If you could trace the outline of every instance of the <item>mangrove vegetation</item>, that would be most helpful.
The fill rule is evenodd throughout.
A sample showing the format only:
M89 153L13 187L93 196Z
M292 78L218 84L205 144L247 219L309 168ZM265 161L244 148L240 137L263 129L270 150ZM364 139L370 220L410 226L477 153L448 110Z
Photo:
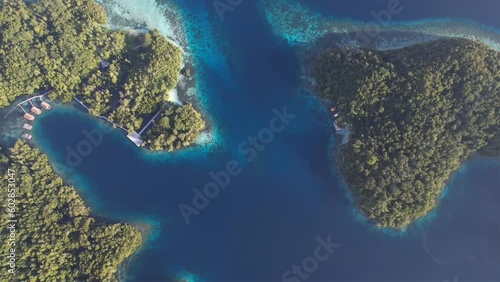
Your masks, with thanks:
M131 226L123 223L107 224L100 222L89 215L89 209L73 187L65 185L62 179L56 175L49 164L47 157L19 140L10 151L9 155L0 157L0 168L2 168L3 183L9 183L9 189L0 194L0 201L14 203L1 211L0 218L2 229L1 236L2 246L1 250L3 261L0 265L0 281L114 281L118 265L138 248L142 241L140 232ZM15 265L14 273L8 272L11 268L6 262L11 253L14 253ZM14 237L9 229L14 224Z
M107 19L104 9L93 0L42 0L34 1L14 0L0 2L0 84L0 108L8 106L21 95L32 94L39 90L51 90L49 98L67 102L78 96L89 108L91 114L97 116L105 116L115 123L127 129L130 133L140 130L156 112L164 107L169 98L169 92L176 86L181 69L182 61L181 50L169 41L156 30L146 32L114 30L104 27ZM199 126L189 132L199 131ZM154 149L165 149L156 145Z

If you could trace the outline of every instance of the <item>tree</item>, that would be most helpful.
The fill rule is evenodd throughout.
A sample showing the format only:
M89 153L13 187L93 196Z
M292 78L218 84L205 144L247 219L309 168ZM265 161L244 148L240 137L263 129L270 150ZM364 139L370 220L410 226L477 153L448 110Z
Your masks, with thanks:
M188 104L181 106L170 104L168 109L163 112L157 121L153 125L146 138L146 145L153 150L166 150L170 151L191 145L198 137L205 124L200 113L199 113L193 108L192 104Z
M0 264L0 281L116 281L114 275L119 264L139 247L142 241L140 233L130 225L121 223L113 224L104 224L89 216L89 209L73 187L64 185L63 180L55 174L49 164L47 157L19 140L10 151L9 157L10 161L9 168L15 171L15 198L16 238L15 245L2 244L2 255L6 258L10 248L15 248L16 260L16 272L14 277L8 272L9 266L5 263ZM2 229L6 229L9 222L10 214L3 211L0 215ZM0 239L4 242L8 242L8 232L1 232ZM1 193L0 200L6 204L8 193Z
M351 141L340 149L341 159L340 169L355 196L358 208L367 218L382 226L396 228L402 228L435 208L446 182L454 171L475 152L480 151L495 156L499 156L500 116L498 112L500 108L500 53L490 49L484 44L464 39L447 39L417 45L397 50L386 51L329 49L322 54L313 68L318 81L321 97L333 100L344 116L345 122L350 123L352 130Z
M50 98L66 102L71 101L77 94L81 94L92 115L99 116L106 116L112 121L124 127L131 132L138 130L144 126L143 122L150 119L163 105L168 99L168 93L176 86L182 63L182 55L180 49L170 42L156 30L141 34L131 34L123 31L106 29L101 25L106 22L106 14L103 8L92 0L43 0L28 2L21 0L0 3L0 41L0 107L6 107L22 94L33 94L36 90L51 89ZM176 139L174 147L187 146L192 138L199 133L198 124L186 116L178 120L177 126L182 128L189 136ZM196 126L192 129L186 129L187 124ZM182 112L196 114L195 110Z

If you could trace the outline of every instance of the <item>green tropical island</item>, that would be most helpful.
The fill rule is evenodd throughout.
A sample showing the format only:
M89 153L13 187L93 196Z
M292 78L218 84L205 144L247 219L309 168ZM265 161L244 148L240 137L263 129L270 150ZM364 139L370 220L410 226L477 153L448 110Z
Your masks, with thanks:
M340 147L338 159L341 171L361 214L378 226L401 229L432 211L436 206L451 174L475 153L487 156L498 156L500 152L500 54L484 44L465 39L443 39L395 50L383 51L352 49L327 49L318 59L314 66L320 97L333 102L340 115L338 123L349 124L351 132L350 142Z
M171 151L191 145L205 127L205 123L200 113L189 103L182 105L169 102L169 91L176 87L182 64L182 51L155 30L144 32L128 32L106 28L107 17L104 9L93 0L46 0L32 1L15 0L0 2L0 108L9 107L23 95L32 95L40 91L50 91L50 99L67 103L77 98L93 116L105 116L108 121L132 133L149 125L148 120L155 120L145 135L142 145L151 150L164 150ZM3 230L15 223L16 236L15 245L2 244L2 257L8 257L15 249L15 275L17 281L114 281L118 266L142 244L142 234L129 224L101 222L91 217L89 209L73 187L64 184L63 179L54 173L46 156L26 143L19 141L9 150L0 151L0 172L5 182L14 174L20 177L12 187L12 193L1 193L2 202L15 201L15 207L8 213L1 212ZM10 281L12 277L7 264L1 264L0 281ZM1 239L5 243L9 236L8 232L2 232ZM9 215L21 220L9 224Z
M15 207L8 208L0 216L4 230L14 223L15 233L15 240L8 241L9 235L2 231L2 242L11 242L2 244L2 257L8 257L12 253L14 261L16 281L114 281L118 265L139 248L142 242L141 233L131 225L122 223L108 224L95 219L89 215L90 211L74 187L65 185L63 179L55 174L50 165L47 156L19 140L6 156L0 154L0 170L5 173L4 181L9 178L17 180L9 188L9 193L0 193L2 202L7 203L8 199L14 201ZM12 275L8 264L1 263L0 281L11 281Z
M148 121L160 113L163 120L155 125L153 132L146 132L144 143L139 142L152 150L173 150L188 146L194 142L205 125L200 113L190 104L179 105L169 101L169 91L175 88L181 71L182 61L182 54L180 49L154 30L143 33L131 31L113 30L103 26L107 23L106 11L93 0L42 0L31 3L19 0L0 3L0 66L0 107L9 106L20 96L42 90L50 90L50 99L68 103L78 96L91 115L103 117L132 135L137 131L149 125ZM168 132L168 137L157 131Z
M466 39L441 39L395 50L381 51L365 49L327 49L317 59L313 70L318 86L318 96L334 104L335 127L345 135L337 157L340 170L361 214L378 226L401 230L435 209L453 172L476 154L495 157L500 155L500 53L479 42ZM109 28L105 9L93 0L12 0L0 2L0 108L11 107L22 99L46 92L51 100L66 103L77 101L93 116L109 121L114 126L123 129L136 144L153 151L174 151L191 146L207 126L201 113L193 103L178 103L171 101L170 92L177 87L181 73L189 77L193 71L183 65L183 51L157 30L127 31ZM75 187L70 185L54 171L46 155L26 141L18 141L10 148L0 148L0 173L6 188L0 199L5 204L0 215L3 230L0 234L2 256L16 267L4 262L0 266L0 281L45 281L117 281L117 270L143 243L145 235L131 224L107 221L92 214Z

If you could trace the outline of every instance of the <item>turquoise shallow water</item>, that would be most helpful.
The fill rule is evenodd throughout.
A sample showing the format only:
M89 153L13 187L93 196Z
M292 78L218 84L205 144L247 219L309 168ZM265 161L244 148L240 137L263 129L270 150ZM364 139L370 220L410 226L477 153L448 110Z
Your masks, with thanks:
M318 245L318 238L336 243L335 251L302 281L492 281L500 279L500 204L500 164L498 160L476 159L467 163L453 178L439 208L427 219L411 227L404 234L388 234L372 227L358 218L329 160L329 152L337 140L331 135L326 116L316 99L299 95L300 81L300 67L296 51L276 28L257 1L244 1L221 21L215 12L211 1L178 1L176 6L185 22L187 38L198 75L198 91L204 110L211 116L215 131L213 146L195 147L173 153L148 153L134 146L120 132L111 130L103 123L67 106L56 107L37 121L34 130L35 142L49 157L57 171L77 186L95 214L117 220L151 223L153 231L142 250L133 258L122 280L141 281L281 281L284 273L310 256ZM182 203L192 205L194 187L200 189L212 181L210 174L224 170L231 161L237 162L241 170L199 214L191 216L187 225L178 207ZM285 107L294 118L248 161L250 154L245 145L242 154L241 144L267 127L276 115L275 110L282 111ZM96 130L109 132L74 169L67 164L67 148L75 148L87 138L82 132ZM359 20L370 20L362 16L354 16L348 12L361 10L353 5L350 10L335 9L335 4L299 1L309 6L319 21L335 16L354 17ZM434 17L422 7L402 16L401 20ZM157 16L162 14L161 6L150 6ZM486 15L483 24L495 24ZM469 18L481 21L476 14L472 13ZM444 11L439 16L453 17ZM460 17L468 17L464 10Z

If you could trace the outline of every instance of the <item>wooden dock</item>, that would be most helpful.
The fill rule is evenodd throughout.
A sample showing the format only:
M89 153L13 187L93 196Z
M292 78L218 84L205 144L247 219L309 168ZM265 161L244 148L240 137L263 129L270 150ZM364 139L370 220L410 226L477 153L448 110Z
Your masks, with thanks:
M28 102L31 106L30 111L36 115L40 115L43 111L37 107L32 101L37 99L41 101L47 105L48 105L50 109L50 105L46 102L42 101L43 98L44 97L48 94L50 93L50 91L41 95L33 96L20 102L15 106L18 107L24 112L24 118L31 121L35 119L35 117L29 113L24 109L23 104L27 103Z
M128 133L128 130L120 125L115 123L107 118L108 117L102 116L96 116L96 117L104 120L108 122L113 125L113 126L121 129ZM74 100L78 102L80 105L86 109L88 113L90 113L90 109L80 100L75 97Z
M139 147L145 142L141 139L141 135L135 132L133 132L129 134L128 133L127 138L130 140Z
M102 116L96 116L99 118L105 120L115 126L127 132L127 138L133 142L135 144L140 147L144 142L141 137L142 133L151 125L160 114L163 110L164 109L160 109L143 128L138 133L134 131L130 132L125 128L117 124L110 120L106 117ZM80 100L75 97L74 100L76 101L90 113L90 109Z
M33 101L38 99L41 103L42 108L47 110L51 108L50 104L42 100L44 97L50 93L49 91L41 95L38 95L30 97L18 103L11 111L16 108L20 108L24 113L23 117L28 121L35 121L35 115L39 115L42 114L42 110L33 103ZM33 125L28 123L24 123L23 129L27 131L32 131ZM21 137L27 140L31 140L33 136L29 133L25 132ZM28 102L31 107L29 112L25 109L23 105Z
M146 125L141 129L139 133L135 132L133 132L127 135L128 138L135 144L139 147L144 143L144 142L141 137L142 134L159 115L162 111L162 109L160 109Z
M147 128L157 117L162 111L162 109L160 109L155 115L142 129L138 134L141 135Z

